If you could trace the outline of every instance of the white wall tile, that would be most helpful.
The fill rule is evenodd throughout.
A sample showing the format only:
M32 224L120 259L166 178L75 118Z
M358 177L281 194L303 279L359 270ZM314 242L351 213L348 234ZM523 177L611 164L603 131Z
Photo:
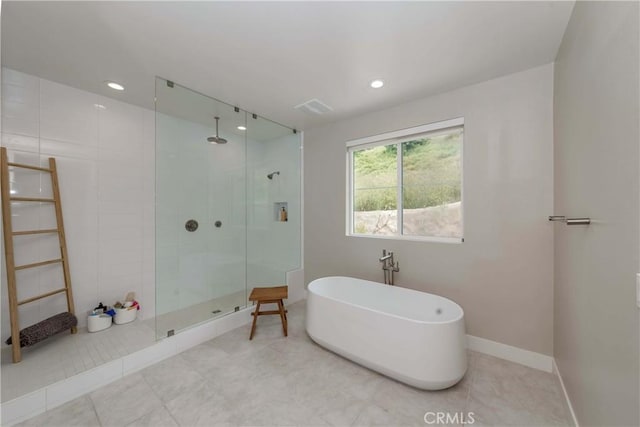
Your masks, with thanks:
M72 268L76 266L84 268L92 268L97 270L97 265L98 256L97 247L98 243L97 226L97 218L88 216L66 214L65 217L65 227L67 246L69 257L69 261Z
M100 124L99 145L101 149L106 149L135 154L142 156L144 128L144 109L108 98L100 97L100 102L105 108L99 110Z
M253 311L253 307L248 307L246 308L234 313L231 313L219 319L217 323L217 333L221 335L229 331L248 323L252 319L251 312Z
M99 226L99 231L101 236L101 240L121 242L125 240L134 243L137 247L142 248L143 240L143 226L141 226L141 216L134 214L106 214L101 216L101 220ZM132 221L123 223L117 227L110 226L110 224L119 222L113 219L115 217L131 217Z
M55 211L55 205L52 203L44 202L39 204L36 208L38 212L39 216L39 228L44 229L52 229L57 228L57 223Z
M73 287L74 301L79 326L84 327L86 326L87 319L85 314L90 310L97 306L100 301L97 288L98 278L97 267L88 268L78 263L72 263L70 268Z
M289 287L288 292L289 297L286 301L286 304L290 304L305 299L306 295L306 291L304 283L304 269L299 269L297 270L289 271L286 275L286 282Z
M23 168L9 167L10 190L10 194L15 196L30 197L46 197L41 194L41 172ZM47 196L51 196L50 192Z
M36 137L2 132L2 146L10 150L15 150L34 153L38 153L39 149L39 139Z
M139 270L132 273L123 271L116 269L101 272L99 279L99 299L111 305L118 301L122 301L127 293L131 291L136 292L137 297L141 296L142 275L138 266L131 266L130 270Z
M216 337L221 334L218 329L219 321L215 322L207 322L195 328L193 328L182 331L174 337L176 344L178 353L179 353Z
M16 271L16 277L20 284L17 288L17 292L19 300L33 296L38 294L40 285L39 281L40 277L40 272L35 269L25 269L27 270Z
M56 156L67 244L74 300L79 326L86 327L86 317L84 313L89 309L95 306L97 298L97 279L98 257L97 249L98 239L97 167L97 161L84 158L81 154L76 157L66 157ZM79 150L86 149L93 150L89 156L94 160L96 151L95 147L66 143L59 143L62 147L66 146ZM43 155L43 164L49 155ZM64 152L73 156L74 152Z
M154 317L156 312L156 303L155 268L155 255L153 251L144 252L143 257L142 284L142 295L139 297L142 305L141 316L146 319Z
M39 78L16 71L4 68L2 70L2 129L3 133L16 134L35 137L39 137Z
M65 294L57 294L46 299L44 303L40 304L40 317L39 321L46 319L60 313L68 311ZM52 286L42 286L42 292L46 292L50 290L54 290ZM54 287L58 289L64 287L63 283L59 284L61 285ZM62 278L62 274L60 271L60 278Z
M120 274L125 275L130 275L139 274L141 271L142 256L140 248L123 245L120 251L116 252L109 249L102 249L106 246L101 243L101 249L99 257L99 263L100 281L109 274L116 271ZM113 245L114 247L119 245Z
M88 159L95 161L98 156L98 148L94 145L82 144L78 143L41 138L40 141L40 153L49 157L57 157L61 156L69 158Z
M40 162L39 156L37 152L33 152L28 150L8 150L8 161L12 162L30 165L39 166Z
M75 305L81 327L87 322L84 313L100 301L111 304L131 290L144 297L147 317L153 316L155 309L155 208L155 112L11 70L3 69L3 125L2 144L8 148L11 161L36 165L48 165L48 157L55 157L57 163ZM14 229L55 228L55 216L52 208L25 204L14 206ZM52 267L39 269L34 273L21 272L25 295L40 293L44 286L57 286L63 276ZM47 313L60 309L63 299L49 299L20 307L21 327L37 322ZM28 263L53 256L57 245L36 240L23 242L17 254ZM23 173L16 175L15 191L46 195L51 194L50 180ZM2 336L8 335L9 325L7 312L2 310ZM6 289L2 294L2 303L6 306ZM95 104L103 104L105 109L96 108Z
M40 390L3 403L2 402L1 420L3 426L8 426L22 421L42 413L46 411L46 396L44 390Z
M115 175L124 174L128 176L136 176L137 178L141 178L143 173L142 164L143 157L142 153L123 150L117 150L100 147L99 150L99 156L101 173L108 175Z
M94 105L98 104L99 96L94 94L42 79L40 79L40 138L49 139L87 145L97 145L98 139L98 108Z
M19 71L4 67L2 67L2 83L7 84L20 86L32 88L29 90L35 91L33 95L37 100L39 96L38 92L39 78Z
M141 202L143 191L142 183L138 180L133 180L125 175L113 175L105 179L100 179L99 190L99 196L101 204L130 205L132 210L135 207L140 217L142 216L142 204Z
M14 230L31 230L39 228L40 220L40 215L37 204L17 203L12 204L12 226Z
M41 305L37 303L33 303L20 306L18 311L20 324L20 328L34 324L44 319L41 315ZM9 322L7 319L6 326L7 331L5 332L7 337L11 335Z
M61 257L61 252L59 243L59 239L57 233L50 234L35 235L25 236L21 236L27 239L33 239L32 245L38 244L39 254L38 258L41 260L57 259Z
M91 205L95 205L97 198L98 180L97 161L86 158L72 158L64 156L55 156L60 186L60 192L63 198L63 203L70 204L76 201L81 201L85 203L91 201ZM42 163L47 164L49 155L42 155ZM66 201L64 196L68 196Z
M175 340L171 338L167 338L160 341L151 347L146 348L123 358L123 372L125 376L152 364L172 356L176 353L176 344Z

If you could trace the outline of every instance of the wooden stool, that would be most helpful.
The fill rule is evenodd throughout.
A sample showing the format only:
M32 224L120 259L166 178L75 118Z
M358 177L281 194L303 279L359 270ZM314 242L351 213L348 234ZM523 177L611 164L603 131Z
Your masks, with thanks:
M250 335L250 340L252 340L255 331L257 318L261 315L266 315L279 314L281 318L284 336L287 336L287 319L286 314L287 312L284 308L283 298L284 299L288 298L288 286L253 288L248 300L256 302L257 300L256 310L251 314L254 316ZM276 303L278 306L278 310L259 311L261 304L267 304L270 303Z

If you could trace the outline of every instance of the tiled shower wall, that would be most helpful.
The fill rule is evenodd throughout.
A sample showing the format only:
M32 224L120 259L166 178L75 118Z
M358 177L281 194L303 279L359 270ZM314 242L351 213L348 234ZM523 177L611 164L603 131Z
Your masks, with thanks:
M76 311L81 327L87 323L85 313L99 303L112 304L130 291L135 291L142 306L142 317L152 317L155 311L154 222L154 111L142 108L5 68L2 72L2 146L7 147L11 161L33 164L47 164L49 157L56 157ZM19 299L58 288L62 282L61 266L53 265L17 272ZM43 237L15 237L16 262L20 264L59 257L55 236ZM46 228L55 220L51 207L23 204L15 206L13 215L14 229ZM20 307L21 328L65 310L64 296L58 295ZM48 176L21 170L12 175L12 189L21 195L44 196L50 191ZM2 341L9 335L6 275L2 253Z
M158 273L156 306L157 314L161 315L179 308L183 308L245 290L246 226L245 138L229 133L224 135L230 143L222 145L206 144L206 137L215 133L215 128L164 114L157 114L158 148L156 160L158 165L157 218L158 233L157 240ZM185 230L184 225L187 219L196 219L199 224L197 232L192 233ZM216 220L221 220L222 227L218 228L213 225ZM238 305L242 305L243 297L239 297Z
M299 134L291 134L268 140L248 141L248 196L247 263L247 285L249 289L255 286L270 286L285 282L286 272L301 268L301 198L300 185L301 163L301 143ZM277 222L278 214L274 210L274 205L279 202L287 202L288 210L288 222ZM265 176L275 170L281 173L269 181Z

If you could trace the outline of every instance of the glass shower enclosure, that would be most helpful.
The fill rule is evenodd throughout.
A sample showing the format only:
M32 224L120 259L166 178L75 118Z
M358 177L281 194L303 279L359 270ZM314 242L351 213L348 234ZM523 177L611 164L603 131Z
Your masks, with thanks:
M286 273L300 268L301 252L301 134L291 129L161 78L156 78L156 203L155 207L156 281L156 333L158 338L169 336L191 326L246 307L248 294L254 286L274 286L286 283Z

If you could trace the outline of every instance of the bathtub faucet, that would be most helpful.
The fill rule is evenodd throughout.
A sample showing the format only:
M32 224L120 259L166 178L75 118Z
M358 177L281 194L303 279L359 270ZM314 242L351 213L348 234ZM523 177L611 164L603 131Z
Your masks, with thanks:
M393 252L389 252L388 255L385 249L383 249L383 256L378 260L381 262L385 263L385 261L390 259L393 260Z
M399 262L394 262L393 256L393 252L391 250L387 255L387 250L383 249L382 257L378 260L383 264L382 269L383 269L384 277L385 284L394 285L394 273L399 271Z

